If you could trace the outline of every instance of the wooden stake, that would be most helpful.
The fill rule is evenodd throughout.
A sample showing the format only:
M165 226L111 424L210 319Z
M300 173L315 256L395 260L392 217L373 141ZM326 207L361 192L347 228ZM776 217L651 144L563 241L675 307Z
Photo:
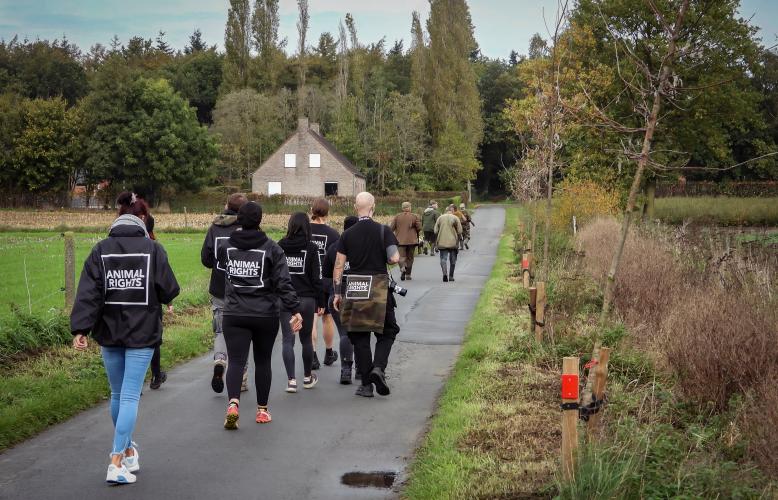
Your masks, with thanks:
M185 227L188 227L188 218L187 207L185 206L183 207L184 213L184 219Z
M535 331L535 338L537 342L542 342L543 336L543 325L545 321L546 291L545 286L545 282L536 282L537 293L536 304L536 319L534 333Z
M606 347L600 347L600 353L599 362L594 368L594 374L595 376L592 393L599 401L604 397L607 380L609 355L610 349ZM600 411L590 416L587 426L587 432L590 439L598 437L598 432L601 420L602 407Z
M563 478L567 481L574 479L575 463L575 454L578 444L577 421L578 423L578 408L573 409L566 409L562 411L562 452L561 461ZM563 391L562 403L578 403L578 393L579 357L565 357L563 360L562 370L563 380ZM565 385L564 376L574 376L576 385L574 395L572 392L565 394ZM566 395L575 397L563 397Z
M530 317L531 321L530 326L530 333L534 332L535 328L536 320L536 309L537 287L529 287L529 295Z
M522 256L522 269L523 287L527 290L530 286L530 282L529 261L530 257L528 252L524 252Z
M66 314L70 314L74 302L75 290L75 256L74 233L69 231L64 233L64 272L65 294L65 310Z

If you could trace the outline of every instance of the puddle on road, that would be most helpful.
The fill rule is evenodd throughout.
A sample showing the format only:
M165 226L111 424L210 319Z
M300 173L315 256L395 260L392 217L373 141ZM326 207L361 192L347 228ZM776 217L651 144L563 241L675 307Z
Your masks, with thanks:
M341 479L341 483L348 486L362 488L370 487L375 488L391 488L393 485L398 473L390 471L375 471L373 472L349 472L342 475Z

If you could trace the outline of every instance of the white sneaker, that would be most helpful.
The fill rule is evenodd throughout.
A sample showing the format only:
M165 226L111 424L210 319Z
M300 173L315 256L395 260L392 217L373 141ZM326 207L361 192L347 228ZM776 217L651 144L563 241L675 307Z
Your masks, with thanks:
M140 471L139 462L139 454L136 443L132 441L131 446L134 452L133 456L125 456L122 461L122 463L127 469L130 473L134 473Z
M296 393L297 391L297 383L296 379L289 379L288 382L286 390L287 393Z
M106 482L116 484L131 484L136 482L136 476L129 471L126 466L122 465L122 467L117 467L113 464L110 464L107 471Z

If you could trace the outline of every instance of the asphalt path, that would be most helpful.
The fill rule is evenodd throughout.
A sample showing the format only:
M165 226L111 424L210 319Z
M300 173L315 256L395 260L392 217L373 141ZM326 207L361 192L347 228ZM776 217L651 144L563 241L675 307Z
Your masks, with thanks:
M211 355L201 357L168 372L168 380L158 392L145 388L134 438L139 443L141 467L136 484L110 487L104 481L113 434L107 403L101 404L0 455L0 498L115 499L254 499L364 499L397 497L405 477L405 471L433 413L438 396L458 354L466 326L493 265L504 222L504 209L491 205L475 210L471 249L460 252L455 283L443 283L438 257L417 256L412 280L401 283L410 289L406 297L398 297L397 317L401 328L386 371L392 395L367 399L353 395L357 385L339 385L339 362L319 370L320 383L312 390L301 389L297 394L285 394L286 379L281 356L280 334L275 346L272 387L269 404L274 420L266 426L254 423L254 388L243 394L241 426L236 432L222 428L227 393L216 394L210 389ZM391 488L346 486L341 481L346 472L396 472L397 478ZM319 357L323 360L323 347L320 340ZM299 355L296 369L303 372Z

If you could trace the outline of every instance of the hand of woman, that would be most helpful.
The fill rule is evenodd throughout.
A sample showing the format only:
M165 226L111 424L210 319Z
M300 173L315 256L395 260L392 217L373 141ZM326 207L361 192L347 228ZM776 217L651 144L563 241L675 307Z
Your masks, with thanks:
M292 329L294 332L298 332L302 327L302 317L300 313L296 313L291 317L290 321L290 325Z
M169 314L173 314L174 312L174 308L172 303L167 305L167 311Z
M322 316L324 315L325 311L326 310L322 307L320 308L318 308L316 312L317 316L321 317Z
M86 336L82 334L75 334L73 341L73 346L76 350L81 351L85 351L88 346L88 341Z

